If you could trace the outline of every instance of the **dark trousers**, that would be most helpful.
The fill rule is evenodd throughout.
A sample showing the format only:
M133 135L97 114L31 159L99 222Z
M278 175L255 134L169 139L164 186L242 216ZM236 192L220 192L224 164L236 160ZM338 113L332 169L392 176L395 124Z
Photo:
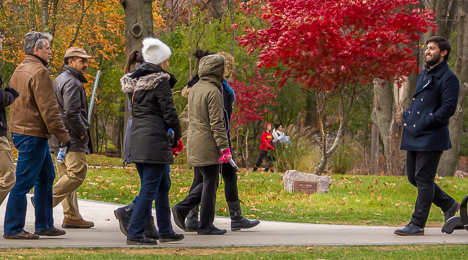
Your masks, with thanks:
M270 153L271 152L267 151L260 150L259 156L256 164L255 165L257 168L261 166L262 163L265 158L267 159L267 163L266 168L267 169L271 167L273 167L273 158Z
M159 234L163 236L169 235L173 233L171 222L168 194L171 186L169 175L164 164L157 164L135 163L141 180L141 188L130 221L127 236L131 238L138 238L142 237L149 217L151 216L152 202L154 199L156 211L157 223Z
M234 202L239 200L238 196L237 179L237 174L235 169L228 163L223 163L221 166L221 175L224 181L225 189L224 187L226 202ZM190 189L190 192L196 188L200 184L203 182L203 177L198 167L195 167L194 172L194 177L192 185Z
M44 138L30 136L18 134L12 134L13 142L18 151L18 157L16 173L16 183L10 193L7 205L4 223L4 233L11 235L20 233L24 230L27 205L27 199L26 195L34 186L35 214L36 219L35 226L36 231L48 230L54 227L52 203L52 187L55 176L55 172L54 167L49 149L48 140Z
M220 165L212 165L208 166L195 166L195 171L197 171L201 174L202 178L202 183L201 183L193 189L192 189L184 200L177 204L179 208L187 213L201 202L200 218L200 222L198 228L198 234L204 234L208 233L212 230L215 214L216 193L218 185Z
M418 196L416 201L414 213L413 212L411 223L415 224L422 227L425 227L432 203L441 208L444 213L455 203L455 200L445 193L434 181L438 165L442 152L421 152L407 151L407 176L410 183L418 188Z

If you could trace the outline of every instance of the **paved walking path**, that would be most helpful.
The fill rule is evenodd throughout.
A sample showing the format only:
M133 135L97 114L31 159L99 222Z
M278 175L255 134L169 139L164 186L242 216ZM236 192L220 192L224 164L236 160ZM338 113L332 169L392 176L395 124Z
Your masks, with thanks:
M426 228L426 236L416 237L404 237L393 235L394 227L309 224L262 221L259 226L251 229L234 232L230 232L230 219L226 217L217 217L215 223L216 227L227 229L228 233L221 236L199 236L194 233L183 232L173 224L175 231L183 233L186 237L183 241L159 244L156 246L169 247L245 246L288 245L384 245L407 244L437 244L444 243L449 244L468 243L468 232L463 230L457 230L452 235L442 234L439 228ZM126 237L120 232L117 221L114 216L113 211L122 205L109 203L79 200L80 209L84 218L95 222L95 227L90 229L66 229L67 234L59 237L42 237L38 240L6 240L0 237L0 248L15 247L126 247ZM26 231L34 232L34 212L29 200L26 223ZM62 209L60 205L54 209L55 226L60 227L63 219ZM6 201L0 208L0 228L3 229L3 222L6 206Z

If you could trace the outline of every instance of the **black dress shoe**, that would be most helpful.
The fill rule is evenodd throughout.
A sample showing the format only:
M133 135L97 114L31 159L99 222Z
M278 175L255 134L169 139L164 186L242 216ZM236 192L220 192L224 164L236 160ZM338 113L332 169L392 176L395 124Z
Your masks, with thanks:
M176 205L172 207L172 212L175 224L181 229L184 230L186 230L185 221L188 214L189 213L185 213L185 215Z
M67 233L63 230L58 229L54 227L52 228L47 230L35 231L34 234L41 236L59 236L64 235Z
M444 211L445 221L446 222L457 213L460 209L460 203L455 201L455 202L451 207L450 209L445 212Z
M3 237L6 239L39 239L39 235L29 233L29 232L23 230L23 231L17 234L11 235L4 233Z
M135 238L131 238L127 237L126 245L157 245L157 241L153 239L145 237Z
M410 223L403 228L404 229L395 230L394 234L405 236L420 236L424 235L424 228L418 226L412 223Z
M205 233L198 232L198 235L222 235L226 233L227 231L224 229L219 229L214 226L213 227L209 232Z
M159 239L160 242L162 243L167 242L171 242L183 240L185 238L183 234L178 234L174 232L172 234L164 236L160 236Z

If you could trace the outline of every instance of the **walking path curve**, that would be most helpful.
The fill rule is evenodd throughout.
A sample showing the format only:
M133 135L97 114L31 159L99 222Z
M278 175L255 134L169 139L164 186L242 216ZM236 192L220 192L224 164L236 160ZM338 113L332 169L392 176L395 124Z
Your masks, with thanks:
M227 229L228 233L221 236L199 236L194 233L183 232L173 223L174 229L177 233L182 233L187 237L183 240L178 242L157 244L158 247L205 247L248 246L287 245L385 245L408 244L468 244L468 232L463 230L456 230L452 235L442 234L439 228L426 228L426 235L417 237L405 237L393 235L394 227L311 224L262 221L259 226L251 229L234 232L230 232L230 219L226 217L216 217L215 223L217 227ZM114 216L113 211L123 205L85 200L79 200L81 213L85 219L95 222L95 227L90 229L66 229L67 234L60 237L42 237L38 240L6 240L0 237L0 248L21 247L126 247L126 237L120 232L117 221ZM34 211L29 199L26 223L26 230L30 232L34 231ZM60 227L63 219L62 206L57 206L54 210L54 216L56 227ZM3 222L6 206L6 200L0 208L0 221Z

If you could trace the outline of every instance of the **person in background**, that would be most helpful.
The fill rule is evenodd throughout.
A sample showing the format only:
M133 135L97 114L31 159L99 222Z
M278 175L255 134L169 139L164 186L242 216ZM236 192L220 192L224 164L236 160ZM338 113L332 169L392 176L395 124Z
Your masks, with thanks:
M275 149L272 145L273 142L276 142L270 133L271 129L271 124L267 123L265 127L265 131L262 135L260 139L261 144L260 145L260 152L256 163L253 170L255 172L260 167L262 163L265 158L267 159L267 164L265 168L265 172L269 171L274 172L273 163L273 159L270 153Z
M3 80L0 74L0 206L8 194L15 184L15 172L10 144L6 137L8 128L7 124L6 113L5 108L9 106L18 98L19 94L16 90L10 87L3 89ZM2 46L4 37L0 32L0 55L2 51Z
M224 118L223 99L221 91L223 80L225 58L218 55L209 55L200 59L198 75L200 79L192 88L188 96L188 120L189 126L187 148L189 164L193 166L202 176L202 183L192 190L185 199L173 207L172 211L176 225L181 229L186 230L185 222L187 216L191 210L201 202L201 210L200 221L197 230L197 234L202 235L221 235L227 232L225 229L218 229L213 225L215 213L216 193L218 184L220 169L220 164L229 162L232 158L226 133Z
M61 119L56 96L51 78L47 68L50 53L50 42L52 36L31 30L24 36L23 48L26 55L23 61L15 70L10 80L10 86L23 93L11 106L10 130L12 134L13 143L18 150L18 157L16 173L16 183L10 193L5 214L4 239L37 239L41 236L57 236L64 235L66 231L54 228L53 209L53 199L52 188L55 175L55 170L49 148L48 141L52 134L57 137L61 144L69 150L71 146L70 139ZM24 230L27 204L27 193L34 187L35 209L35 232L32 234Z
M224 181L225 186L224 188L226 201L228 206L231 220L231 230L236 231L242 229L252 228L261 222L257 220L249 220L243 217L238 195L237 178L236 170L232 167L230 163L223 163L221 166L221 175ZM225 60L223 87L221 89L223 96L225 129L228 138L229 146L231 149L230 127L233 104L235 100L235 94L233 89L229 86L228 82L231 78L234 70L234 57L226 52L220 52L216 54L223 56ZM187 217L186 224L186 232L196 232L198 229L199 221L198 217L199 207L198 205L192 209ZM194 179L190 189L191 192L193 190L203 181L203 177L198 169L194 173ZM209 51L203 51L199 49L194 54L198 60L205 56L209 55ZM188 86L192 86L196 83L193 79L198 78L198 74L189 82ZM191 88L187 88L186 93Z
M283 126L281 124L277 123L276 125L275 123L275 127L272 132L272 136L274 141L277 142L282 143L285 136L284 132L282 132Z
M89 134L88 109L86 94L85 89L83 84L88 82L84 76L88 67L88 59L93 58L88 55L84 49L76 47L71 47L66 52L64 56L64 64L63 71L55 80L53 84L59 107L60 115L66 129L70 137L71 143L70 149L66 154L62 162L57 162L57 170L59 175L59 179L53 188L53 208L62 202L64 217L62 228L89 228L94 226L93 222L84 220L79 211L76 190L83 182L86 178L87 170L87 159L86 155L91 153L89 147L91 146ZM49 141L50 151L56 153L59 149L59 141L54 135Z
M125 74L121 79L122 91L127 94L132 93L132 110L133 119L130 144L131 163L135 163L141 179L141 188L131 216L127 234L127 245L156 245L157 241L144 235L145 228L151 215L152 201L155 203L160 242L178 241L184 239L183 235L175 233L172 229L168 194L171 185L169 174L166 168L166 164L173 164L173 153L172 149L177 147L181 134L181 128L172 97L172 88L177 82L173 75L165 71L169 64L169 59L172 53L169 47L157 38L146 38L143 42L142 54L145 61L141 66L132 73ZM168 131L171 127L174 132L174 138L168 138Z

